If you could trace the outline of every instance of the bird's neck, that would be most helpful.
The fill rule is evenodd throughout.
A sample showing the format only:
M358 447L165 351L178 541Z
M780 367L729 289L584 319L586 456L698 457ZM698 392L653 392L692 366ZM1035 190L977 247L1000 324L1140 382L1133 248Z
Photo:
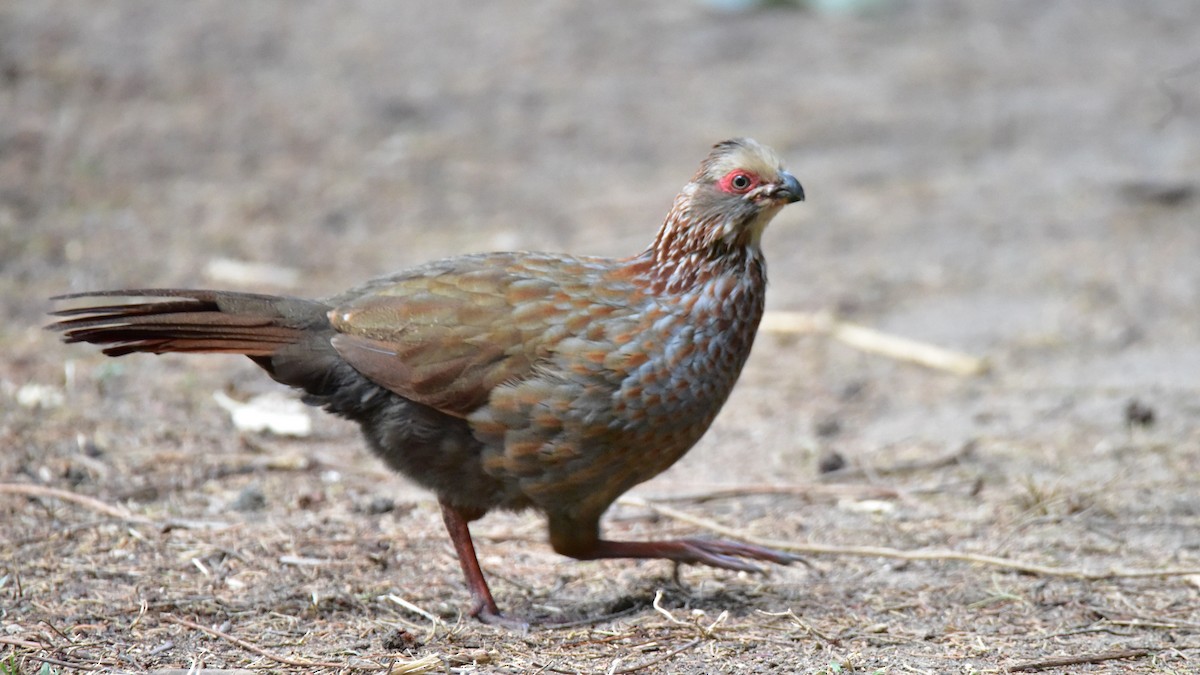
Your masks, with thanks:
M762 227L734 228L720 217L704 216L691 210L686 195L680 194L650 247L633 261L639 266L650 288L657 293L684 294L710 283L732 281L757 287L760 291L766 287L765 264L759 244ZM739 234L733 237L727 233L736 229Z

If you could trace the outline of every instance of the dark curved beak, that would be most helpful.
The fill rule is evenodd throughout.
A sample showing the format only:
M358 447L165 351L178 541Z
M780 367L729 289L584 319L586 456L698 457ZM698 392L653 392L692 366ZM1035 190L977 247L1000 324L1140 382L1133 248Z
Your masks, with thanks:
M775 191L773 196L778 199L785 200L787 204L805 200L805 194L803 188L797 179L793 175L786 171L780 171L780 182Z

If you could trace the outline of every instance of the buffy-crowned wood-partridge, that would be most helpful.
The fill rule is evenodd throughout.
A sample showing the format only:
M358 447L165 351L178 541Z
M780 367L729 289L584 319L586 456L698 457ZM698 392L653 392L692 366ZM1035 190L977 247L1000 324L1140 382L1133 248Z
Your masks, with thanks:
M703 435L726 400L750 352L764 306L766 275L760 240L765 227L784 205L804 199L802 187L769 149L747 138L719 142L678 196L653 242L640 255L619 259L524 252L469 255L442 260L374 280L325 301L208 290L142 289L71 294L56 299L90 299L91 305L55 311L64 341L101 344L106 354L189 352L245 354L278 381L305 391L305 401L359 423L371 448L393 468L436 493L473 600L471 613L489 623L503 621L477 561L467 524L492 509L538 509L548 516L550 542L556 552L579 559L660 558L737 570L757 570L747 559L788 563L788 554L740 543L694 539L645 542L611 541L600 537L599 518L620 494L670 467ZM148 302L99 301L114 298L154 298Z

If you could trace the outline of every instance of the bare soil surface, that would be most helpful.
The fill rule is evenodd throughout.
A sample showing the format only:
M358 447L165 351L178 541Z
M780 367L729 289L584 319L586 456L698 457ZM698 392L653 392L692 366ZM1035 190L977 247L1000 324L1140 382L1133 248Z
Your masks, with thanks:
M1065 2L892 0L860 12L772 9L725 13L699 2L192 2L11 0L0 5L0 613L0 673L135 672L208 668L279 672L830 673L1200 673L1200 23L1195 0ZM710 535L712 522L748 538L795 546L880 547L897 551L830 550L760 576L636 561L572 562L551 552L537 514L492 514L474 526L482 563L505 610L535 620L525 635L464 620L467 595L433 500L370 457L351 426L313 411L314 433L299 439L238 431L212 393L243 400L278 388L245 360L217 357L107 358L41 331L51 294L102 288L204 285L318 297L431 258L490 249L536 249L623 256L641 251L710 143L741 134L777 147L810 196L784 212L766 233L771 311L831 311L862 325L988 358L990 373L967 378L860 351L827 336L763 334L733 397L704 440L676 467L633 493L674 510L629 503L609 512L607 533L628 539ZM281 274L234 279L218 260L254 262Z

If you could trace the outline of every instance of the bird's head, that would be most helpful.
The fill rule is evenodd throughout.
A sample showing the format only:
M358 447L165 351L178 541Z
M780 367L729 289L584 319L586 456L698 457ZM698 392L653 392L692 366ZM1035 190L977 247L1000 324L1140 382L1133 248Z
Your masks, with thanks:
M655 259L660 262L681 261L688 257L718 256L735 249L757 249L763 231L772 218L787 204L804 200L804 191L797 179L785 170L773 151L751 139L737 138L716 144L693 178L681 191L652 248Z

